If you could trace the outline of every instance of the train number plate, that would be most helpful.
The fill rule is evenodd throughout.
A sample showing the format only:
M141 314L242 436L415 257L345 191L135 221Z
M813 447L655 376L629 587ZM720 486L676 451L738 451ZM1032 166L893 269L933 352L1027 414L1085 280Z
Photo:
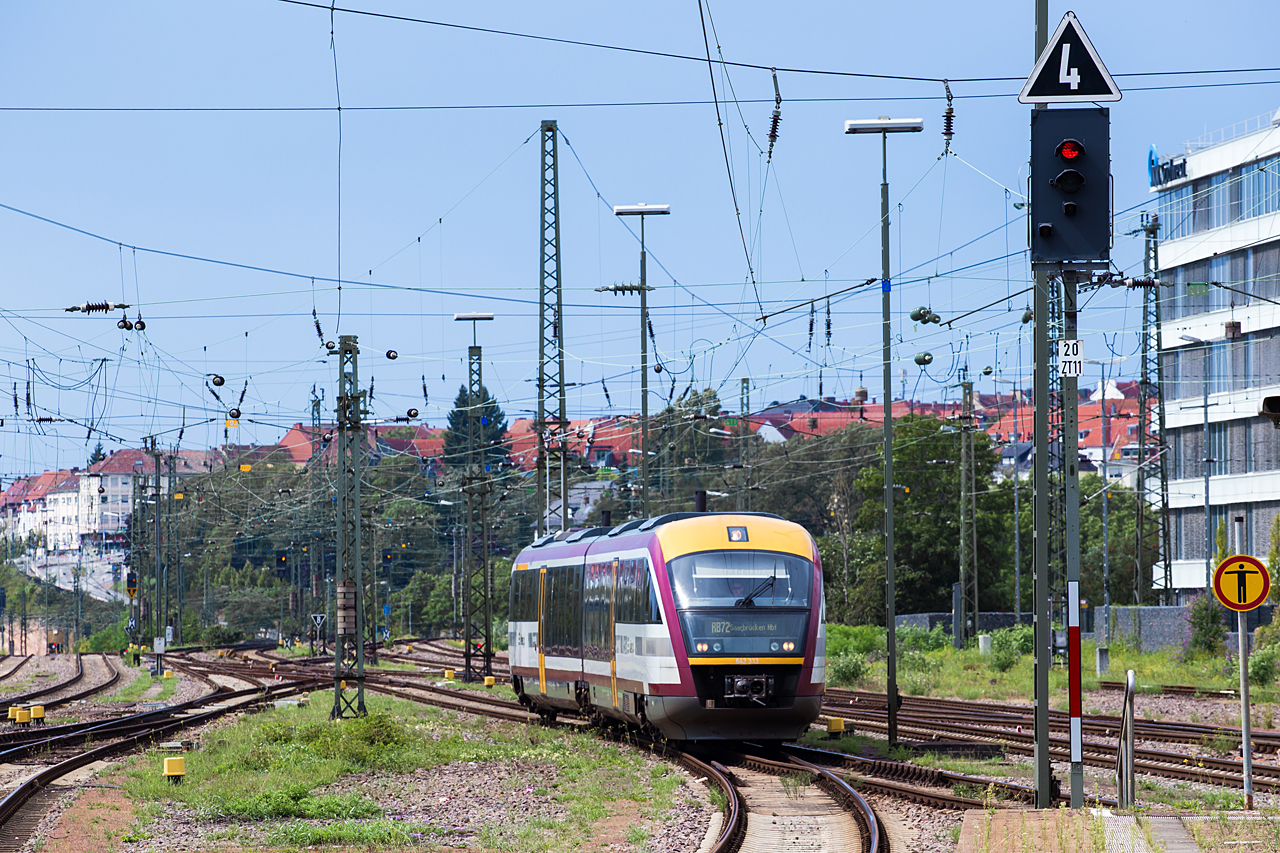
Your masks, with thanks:
M760 663L760 659L756 657L739 657L735 659L735 665L755 665Z

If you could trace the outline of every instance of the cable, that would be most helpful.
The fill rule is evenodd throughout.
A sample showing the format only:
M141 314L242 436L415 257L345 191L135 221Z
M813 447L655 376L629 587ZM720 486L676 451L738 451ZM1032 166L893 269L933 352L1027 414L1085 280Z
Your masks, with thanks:
M698 0L699 10L703 36L707 54L706 58L716 113L718 127L727 174L735 211L735 216L749 273L758 304L760 303L758 289L748 247L746 241L736 194L736 190L729 158L722 119L715 84L713 66L706 29L706 22L703 13L703 0ZM763 308L761 304L760 309L763 314Z
M584 41L403 16L357 9L343 8L300 0L277 0L286 4L353 15L519 38L702 63L705 58L667 52ZM783 67L776 67L776 70L791 73L935 83L948 82L1023 82L1024 76L956 77L942 78ZM1259 67L1261 68L1159 72L1137 72L1113 74L1113 77L1171 76L1201 74L1255 73L1280 71L1280 67ZM723 65L759 70L773 70L775 66L721 60Z
M343 127L338 58L336 47L334 5L329 6L330 15L331 39L330 46L333 57L334 77L337 108L337 212L336 265L338 315L335 327L335 335L340 334L342 303L341 257L342 253L342 161Z

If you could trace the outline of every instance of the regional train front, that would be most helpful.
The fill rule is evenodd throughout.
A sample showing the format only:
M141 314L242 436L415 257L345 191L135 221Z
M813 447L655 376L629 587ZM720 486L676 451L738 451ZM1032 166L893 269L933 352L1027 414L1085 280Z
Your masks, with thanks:
M814 540L801 526L772 515L745 513L675 513L623 525L545 537L517 556L512 588L513 685L523 701L544 714L572 711L641 724L677 740L738 739L789 740L799 737L819 715L825 684L825 636L821 568ZM560 579L547 583L548 570Z

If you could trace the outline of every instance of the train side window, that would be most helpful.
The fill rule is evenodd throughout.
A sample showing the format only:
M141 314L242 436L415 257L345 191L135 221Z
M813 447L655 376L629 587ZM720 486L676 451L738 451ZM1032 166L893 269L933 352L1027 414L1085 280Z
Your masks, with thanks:
M548 654L558 654L562 608L560 604L561 569L557 566L548 570L547 585L547 592L545 604L546 610L546 622L548 626Z
M635 621L635 560L623 560L618 582L618 621L630 623Z
M638 561L640 568L640 590L639 597L640 605L644 610L642 622L648 624L661 624L661 619L657 599L656 585L652 581L648 562L645 558Z
M513 573L511 587L511 598L512 602L511 609L511 621L524 621L524 583L526 572L519 571Z

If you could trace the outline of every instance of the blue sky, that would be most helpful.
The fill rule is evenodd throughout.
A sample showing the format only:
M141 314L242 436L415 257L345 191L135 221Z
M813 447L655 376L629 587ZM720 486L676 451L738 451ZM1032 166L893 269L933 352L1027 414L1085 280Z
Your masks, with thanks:
M0 478L82 463L91 444L133 445L152 432L171 445L185 416L184 448L221 443L224 408L204 389L205 374L225 375L224 402L247 385L237 443L275 441L282 426L306 419L312 386L323 387L330 412L335 378L311 319L314 307L326 337L359 335L362 379L375 378L374 415L390 419L412 406L439 424L464 378L470 329L451 320L455 311L494 311L499 319L480 329L486 382L512 418L535 408L539 120L559 121L565 330L574 417L639 409L635 300L595 292L595 287L638 278L638 245L607 204L671 203L673 215L649 223L653 319L664 378L652 387L656 409L672 388L713 386L735 410L740 377L751 376L753 405L819 393L846 397L861 383L880 397L879 292L832 299L832 345L824 339L825 303L819 307L811 344L805 310L757 323L760 312L825 295L879 274L879 140L842 134L845 118L924 117L926 131L889 140L896 320L895 377L918 399L954 397L957 368L992 366L1006 379L1031 372L1028 336L1018 321L1028 297L1024 218L1014 205L1025 190L1029 110L1013 97L1033 63L1032 2L987 2L961 18L954 4L704 3L712 57L765 66L765 71L631 53L336 12L325 10L270 0L198 4L70 2L8 6L0 33L0 151L7 166L0 193L0 209L1 389L20 403L0 402ZM1164 3L1161 7L1082 1L1071 6L1126 95L1112 107L1113 176L1119 232L1134 229L1147 193L1147 149L1176 154L1185 140L1277 108L1277 84L1161 89L1280 80L1280 73L1130 77L1139 72L1249 68L1275 64L1265 4ZM348 0L348 8L705 58L698 3L446 4ZM1135 352L1139 297L1108 289L1090 297L1080 320L1090 358ZM1016 78L955 84L955 156L941 157L942 83L779 71L783 121L770 165L763 153L774 99L770 67L932 78ZM118 331L114 317L65 314L66 305L123 298L145 317L146 333ZM945 319L1007 297L950 328L913 326L907 312L926 304ZM1120 235L1114 255L1122 270L1140 269L1140 242ZM751 256L752 284L733 206L725 147ZM27 382L39 415L74 419L46 425L27 422ZM936 357L926 372L911 361L923 349ZM711 78L725 128L722 148ZM1054 25L1068 7L1050 5Z

